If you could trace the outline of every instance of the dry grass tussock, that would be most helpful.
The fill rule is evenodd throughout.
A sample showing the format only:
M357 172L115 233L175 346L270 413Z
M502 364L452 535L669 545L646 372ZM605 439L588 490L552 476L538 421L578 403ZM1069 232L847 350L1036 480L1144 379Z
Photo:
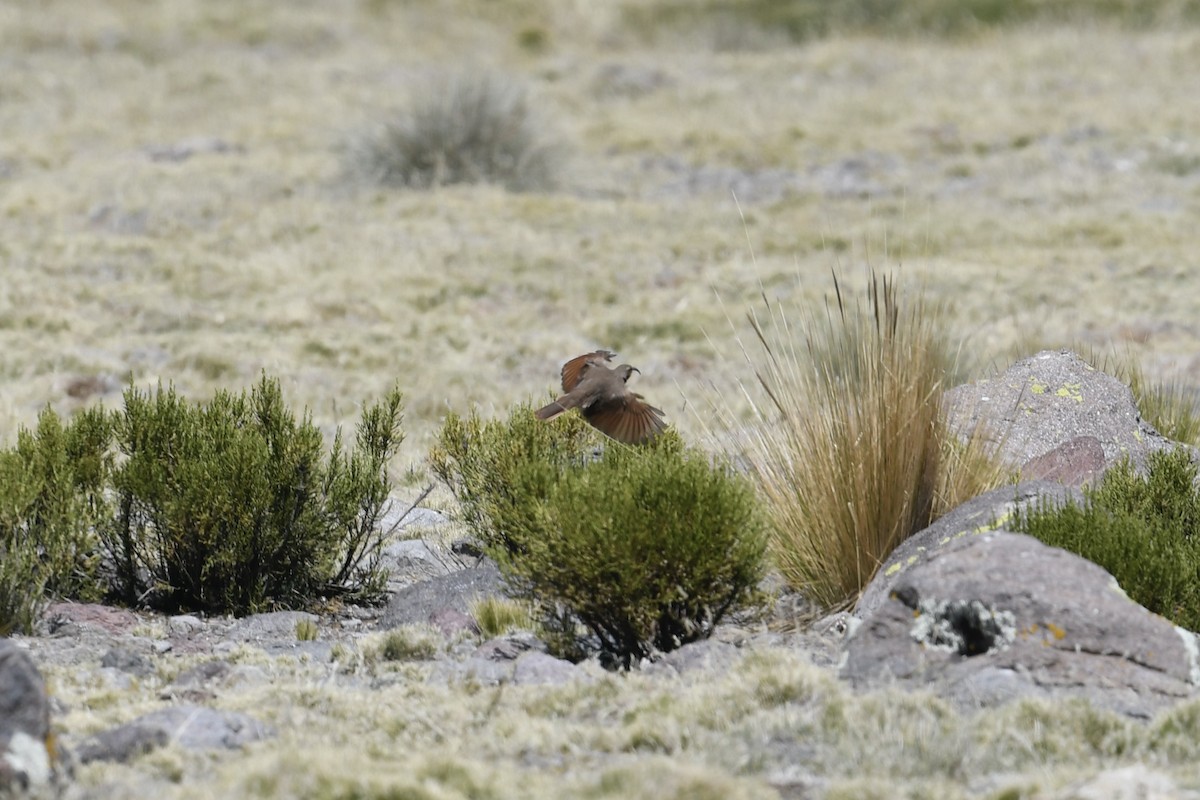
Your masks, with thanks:
M461 71L454 73L440 73L415 89L404 111L349 149L349 169L367 180L383 186L429 188L458 183L495 183L513 191L550 190L558 183L566 147L556 136L544 110L532 100L528 88L515 78L490 71Z
M741 349L754 371L756 383L744 388L755 410L755 422L735 434L735 447L756 481L772 522L772 553L785 578L823 608L842 608L851 604L885 558L903 540L961 502L1000 483L1005 475L984 437L959 437L949 429L940 398L955 364L940 308L920 294L903 294L892 279L871 274L864 302L846 295L834 275L834 297L822 314L801 310L797 319L785 303L764 299L765 309L749 313L754 338Z

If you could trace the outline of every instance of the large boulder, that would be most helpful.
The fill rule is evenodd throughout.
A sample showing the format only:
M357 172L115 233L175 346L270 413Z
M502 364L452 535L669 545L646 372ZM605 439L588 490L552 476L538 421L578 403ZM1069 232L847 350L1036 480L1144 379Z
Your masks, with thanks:
M1142 419L1129 386L1087 363L1069 350L1045 351L1018 361L997 377L959 386L947 392L946 398L952 423L960 432L980 429L997 443L999 455L1015 468L1021 468L1033 478L1063 467L1060 462L1065 458L1083 462L1078 468L1079 475L1064 482L1073 482L1098 475L1128 454L1139 467L1151 451L1177 447ZM1092 462L1095 457L1091 439L1098 443L1105 462L1098 470ZM1060 450L1048 463L1043 457ZM1067 453L1058 449L1073 441Z
M1084 499L1081 490L1051 481L1039 480L1004 486L973 498L957 507L924 529L905 540L894 550L862 593L854 609L854 615L861 618L873 612L887 599L895 583L913 567L926 562L946 548L966 538L978 536L1003 528L1015 512L1043 505L1060 506L1068 502L1082 503Z
M925 687L965 707L989 706L1026 696L1082 696L1099 705L1142 719L1179 700L1194 696L1200 679L1197 638L1130 600L1106 571L1084 559L1021 534L999 530L956 539L904 571L892 584L886 598L864 618L847 641L842 676L859 686L894 682Z
M52 781L54 761L53 742L50 735L49 705L42 677L28 654L8 639L0 638L0 796L48 785Z

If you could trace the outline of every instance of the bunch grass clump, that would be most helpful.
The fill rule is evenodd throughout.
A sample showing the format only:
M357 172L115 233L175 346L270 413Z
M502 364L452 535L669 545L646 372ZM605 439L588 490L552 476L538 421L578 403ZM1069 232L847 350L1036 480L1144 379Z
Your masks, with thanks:
M1073 552L1103 567L1112 575L1131 599L1188 630L1200 630L1200 490L1196 489L1197 466L1188 447L1168 451L1157 451L1148 456L1146 473L1139 472L1127 458L1106 472L1098 487L1084 488L1085 503L1030 509L1015 516L1014 527L1033 536L1047 544Z
M772 528L771 553L784 578L822 608L844 608L853 602L880 565L900 542L961 502L1002 483L1006 476L993 448L982 435L951 430L940 399L955 362L940 310L918 297L901 296L892 280L871 274L864 306L844 294L835 276L835 298L822 315L809 312L795 325L782 305L766 301L766 315L749 315L757 347L743 349L755 372L757 386L745 389L755 401L755 425L738 433L735 447L758 487Z
M517 601L505 597L485 596L473 601L469 606L469 614L475 621L482 635L488 638L498 637L517 630L532 630L536 625L533 610L529 603Z
M352 151L353 170L381 186L427 188L460 183L494 183L514 191L544 190L557 184L565 150L552 130L545 114L536 109L528 91L513 79L486 72L467 72L438 76L414 95L405 112L383 126L377 134L367 138Z
M496 560L516 596L534 603L554 651L573 658L595 651L624 669L657 651L666 651L705 637L726 614L749 599L763 571L765 537L750 484L700 451L688 449L671 431L640 448L607 442L598 457L592 449L595 438L573 414L549 424L537 421L530 408L521 405L506 422L449 417L432 457L433 469L455 493L487 552Z

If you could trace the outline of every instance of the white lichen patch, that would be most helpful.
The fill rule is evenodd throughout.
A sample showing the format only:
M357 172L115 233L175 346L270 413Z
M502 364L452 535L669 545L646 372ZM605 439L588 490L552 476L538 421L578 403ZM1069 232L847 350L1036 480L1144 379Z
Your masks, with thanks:
M963 601L955 600L921 599L909 634L917 641L930 648L971 656L1006 649L1016 637L1017 632L1015 615L1009 611L987 607L978 600Z

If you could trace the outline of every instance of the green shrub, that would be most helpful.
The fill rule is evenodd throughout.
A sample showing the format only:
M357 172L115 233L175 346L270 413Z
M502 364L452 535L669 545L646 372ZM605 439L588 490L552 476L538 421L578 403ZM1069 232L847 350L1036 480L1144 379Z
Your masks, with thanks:
M754 426L734 434L734 445L758 488L772 527L772 556L786 580L824 610L849 606L897 544L961 502L1002 483L1007 475L984 436L961 436L950 429L942 409L941 394L954 366L953 349L938 308L928 305L921 296L906 299L889 279L870 276L865 307L844 296L835 276L836 302L827 305L825 316L804 311L797 322L780 304L768 304L764 317L750 315L758 346L744 346L759 385L744 390L756 403Z
M389 487L386 464L400 443L400 393L394 389L383 401L365 410L358 427L358 449L352 454L343 453L340 432L327 459L319 431L307 417L299 423L283 403L278 382L265 376L249 395L220 392L208 403L192 405L161 385L154 394L127 389L124 410L114 421L116 445L122 457L113 472L117 511L99 530L116 566L116 592L129 603L148 602L158 607L247 612L274 605L300 606L325 594L370 596L379 590L385 577L378 570L382 537L377 524Z
M1012 527L1027 533L1052 546L1063 548L1098 564L1112 574L1130 598L1184 628L1200 631L1200 494L1195 485L1197 469L1186 447L1175 450L1155 452L1148 457L1147 474L1140 474L1127 459L1106 472L1098 487L1084 489L1086 502L1056 507L1042 507L1017 514Z
M483 421L476 413L465 419L451 411L447 416L437 442L430 455L431 468L457 498L464 521L487 550L516 551L519 538L539 525L540 505L548 494L549 488L568 467L583 463L597 451L600 436L576 413L562 415L550 425L536 419L535 415L517 410L507 422Z
M491 182L515 191L546 189L556 184L564 149L549 131L547 119L534 109L528 92L514 81L486 71L438 77L414 96L406 112L384 126L378 134L366 138L351 151L351 170L382 186L429 188L448 184Z
M98 574L99 558L95 527L108 510L103 491L108 474L110 429L107 417L101 409L86 410L64 427L56 412L48 408L39 415L37 428L19 430L15 448L0 453L0 636L17 629L29 633L46 594L94 600L102 596L103 586Z
M449 418L433 456L434 471L450 485L516 594L536 604L546 630L559 632L552 645L560 654L579 655L593 648L627 668L636 660L707 636L728 611L749 598L763 570L765 530L755 511L753 487L700 452L686 449L676 434L667 433L643 448L607 443L598 459L589 454L590 437L574 414L548 425L535 420L529 407L519 407L506 423Z

